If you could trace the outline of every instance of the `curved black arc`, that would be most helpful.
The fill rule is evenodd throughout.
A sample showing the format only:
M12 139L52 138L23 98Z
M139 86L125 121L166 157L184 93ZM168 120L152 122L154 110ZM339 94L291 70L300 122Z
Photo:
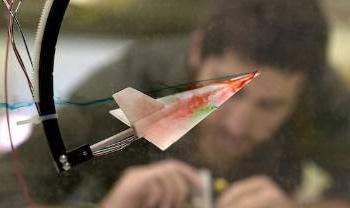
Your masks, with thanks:
M64 15L69 3L69 0L54 0L51 8L49 14L45 27L41 45L39 66L38 71L39 69L39 98L40 100L38 104L40 111L40 116L43 116L52 114L56 114L56 111L54 99L54 82L53 77L54 65L54 61L57 41ZM59 172L63 171L62 165L59 160L59 157L64 154L66 154L66 149L62 138L57 119L51 119L42 122L52 156L56 164L56 166Z

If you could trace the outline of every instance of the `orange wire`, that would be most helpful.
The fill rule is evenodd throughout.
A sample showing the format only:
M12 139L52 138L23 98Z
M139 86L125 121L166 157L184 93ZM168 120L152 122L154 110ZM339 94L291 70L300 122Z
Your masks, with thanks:
M14 166L16 177L22 189L23 195L25 200L28 207L35 207L35 205L33 201L27 184L24 177L21 167L19 158L16 150L14 147L11 130L9 109L5 107L7 126L9 137L12 153L12 157L14 164ZM12 35L11 30L13 22L13 18L8 11L8 21L7 36L7 40L5 52L4 71L4 79L5 87L4 85L5 99L5 103L9 103L8 90L8 69L9 53L11 40L10 39ZM10 6L10 9L12 9L13 1L14 0L7 0L7 2Z

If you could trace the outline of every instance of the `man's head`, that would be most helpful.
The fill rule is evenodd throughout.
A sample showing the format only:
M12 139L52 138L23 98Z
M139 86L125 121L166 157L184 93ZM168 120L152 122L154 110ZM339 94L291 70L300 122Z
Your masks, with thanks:
M249 85L240 93L233 98L231 103L225 105L205 121L200 127L200 148L210 159L229 160L239 157L251 151L256 145L272 138L274 134L291 115L300 95L303 87L312 74L316 74L326 63L327 31L326 23L318 4L316 0L228 0L222 2L217 12L213 17L207 27L195 35L193 45L190 51L190 63L195 72L196 79L203 79L256 70L260 71L261 75Z

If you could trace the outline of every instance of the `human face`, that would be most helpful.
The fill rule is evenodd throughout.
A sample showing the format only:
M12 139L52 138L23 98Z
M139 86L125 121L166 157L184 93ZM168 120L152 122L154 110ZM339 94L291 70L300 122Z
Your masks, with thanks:
M289 116L292 112L302 87L304 76L300 73L289 73L270 67L263 66L261 67L239 62L235 55L230 52L220 57L211 57L206 59L197 74L197 79L206 79L256 70L260 70L261 74L214 113L199 126L199 147L202 154L209 160L222 162L235 160L248 153L259 144L272 138L274 133L280 128L282 124Z

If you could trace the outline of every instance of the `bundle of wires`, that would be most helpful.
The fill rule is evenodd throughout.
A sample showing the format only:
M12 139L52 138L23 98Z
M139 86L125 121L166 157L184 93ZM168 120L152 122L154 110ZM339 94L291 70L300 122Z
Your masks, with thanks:
M25 46L27 55L31 64L31 68L32 72L34 71L33 67L33 63L23 31L21 26L16 16L22 4L22 0L17 1L13 0L2 0L8 15L7 32L7 41L5 50L4 73L4 87L5 103L9 103L8 75L9 71L9 60L10 48L12 47L14 54L19 65L25 76L33 98L34 98L34 88L26 67L22 57L18 50L15 39L14 34L14 28L16 28L20 34ZM5 107L6 118L7 122L7 126L9 137L12 153L11 153L13 161L15 171L17 179L22 188L23 194L28 207L34 207L34 201L33 201L26 182L24 176L16 149L14 148L14 144L11 131L10 122L10 116L9 109Z

